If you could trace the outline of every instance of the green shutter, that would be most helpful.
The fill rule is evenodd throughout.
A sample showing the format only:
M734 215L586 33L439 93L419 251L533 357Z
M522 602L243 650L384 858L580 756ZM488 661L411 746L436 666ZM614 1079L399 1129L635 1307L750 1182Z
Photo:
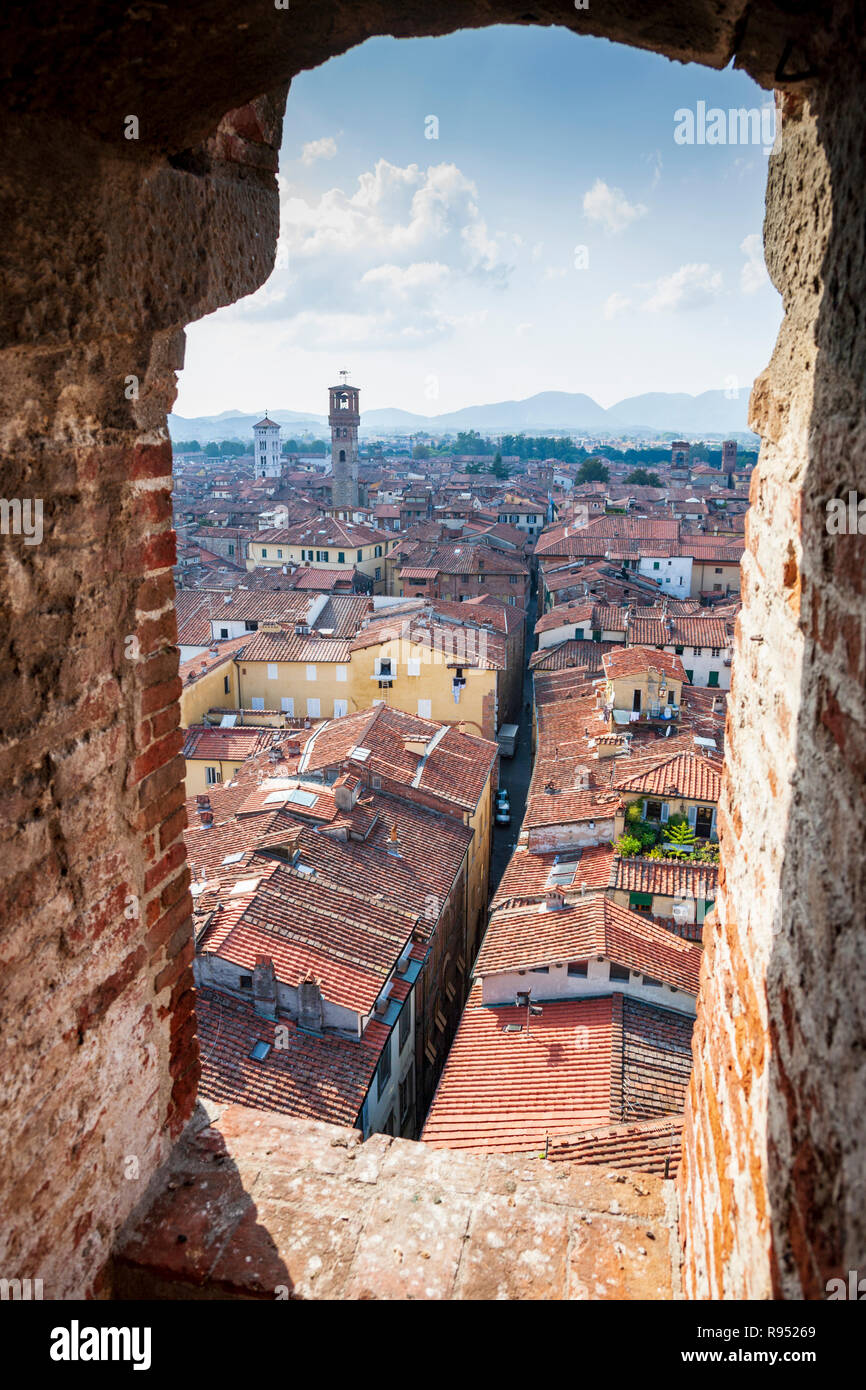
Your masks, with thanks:
M636 892L630 892L630 907L635 908L652 906L653 896L652 894Z
M718 671L710 671L708 677L708 687L719 687L719 675Z

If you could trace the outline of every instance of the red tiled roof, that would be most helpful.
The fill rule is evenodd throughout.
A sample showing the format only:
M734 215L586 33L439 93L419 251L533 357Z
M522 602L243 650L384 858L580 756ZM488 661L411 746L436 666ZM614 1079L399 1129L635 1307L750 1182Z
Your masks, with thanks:
M478 977L551 964L563 960L600 956L696 995L698 990L701 950L695 944L678 939L640 914L620 906L607 897L598 895L566 901L564 908L550 909L543 904L495 909L474 967Z
M624 858L618 856L614 859L611 888L670 897L682 896L715 901L718 887L719 868L717 864L695 863L682 859L653 860L639 857Z
M682 661L677 655L642 646L633 646L628 648L616 647L604 656L603 665L605 675L610 679L645 672L651 669L662 671L668 676L686 684L687 679Z
M614 784L620 791L641 792L664 796L675 794L687 799L708 802L718 802L721 791L721 761L714 762L694 752L681 752L658 758L650 756L642 765L636 760L631 760L619 769Z
M199 1089L202 1096L217 1103L233 1103L350 1126L355 1125L386 1041L390 1040L390 1028L372 1021L359 1041L331 1035L315 1036L302 1031L286 1016L272 1021L259 1016L251 1004L208 986L196 990L196 1012L202 1069ZM272 1048L263 1062L255 1061L249 1055L256 1040L269 1043ZM275 1046L279 1027L281 1046Z
M202 759L240 761L270 745L275 733L280 736L279 732L269 728L242 726L223 728L206 725L191 726L187 731L183 751L184 758L194 760Z
M618 1124L670 1116L682 1110L691 1066L692 1018L619 995L575 1001L544 1001L542 1015L532 1017L527 1034L525 1007L486 1007L480 1004L480 986L474 986L420 1137L436 1147L492 1152L545 1152L548 1140Z
M547 1149L547 1159L554 1162L565 1161L585 1165L601 1165L616 1170L634 1170L672 1178L676 1176L681 1156L683 1120L679 1114L630 1123L610 1126L566 1136L552 1136Z

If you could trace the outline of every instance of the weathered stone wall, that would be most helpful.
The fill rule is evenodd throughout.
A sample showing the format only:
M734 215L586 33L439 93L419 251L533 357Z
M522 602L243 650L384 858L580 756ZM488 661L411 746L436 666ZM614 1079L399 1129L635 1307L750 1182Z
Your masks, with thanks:
M752 424L765 438L753 480L743 573L744 606L737 633L721 826L722 868L716 927L704 933L706 948L680 1194L686 1293L695 1296L822 1298L828 1278L866 1265L864 1000L866 996L863 913L866 873L862 844L866 792L865 637L866 536L827 534L826 500L854 489L866 496L866 360L863 190L866 186L862 110L863 56L851 47L826 88L806 100L785 98L782 144L771 160L765 234L769 270L784 298L786 315L771 365L752 393Z
M280 121L275 103L266 102L225 122L212 144L215 173L208 181L167 166L145 171L102 149L64 169L59 159L36 180L19 141L10 149L3 227L17 221L23 258L4 303L21 298L1 356L3 497L42 505L42 540L30 545L25 535L0 536L2 574L2 906L6 923L0 981L3 1050L1 1268L8 1277L42 1277L47 1298L82 1293L104 1267L116 1231L191 1114L198 1075L192 983L191 905L182 835L185 823L171 527L171 452L165 428L189 314L253 288L270 268L276 233L274 175ZM29 191L48 205L43 245L22 224ZM238 173L216 154L232 139L242 164ZM189 226L211 229L190 239Z

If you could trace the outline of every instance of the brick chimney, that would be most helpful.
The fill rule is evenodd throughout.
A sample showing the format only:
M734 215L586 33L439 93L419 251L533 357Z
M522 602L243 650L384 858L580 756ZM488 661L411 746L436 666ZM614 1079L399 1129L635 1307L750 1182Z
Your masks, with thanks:
M274 964L272 958L258 954L253 971L253 980L252 989L255 1012L265 1018L273 1019L277 1018L277 984Z
M298 1026L305 1031L320 1034L323 1030L323 1001L320 982L311 974L298 985Z
M351 811L355 805L357 801L361 783L358 777L349 773L343 773L334 784L334 798L337 808L342 811Z
M198 815L201 828L211 828L214 820L214 815L208 794L197 794L196 801Z

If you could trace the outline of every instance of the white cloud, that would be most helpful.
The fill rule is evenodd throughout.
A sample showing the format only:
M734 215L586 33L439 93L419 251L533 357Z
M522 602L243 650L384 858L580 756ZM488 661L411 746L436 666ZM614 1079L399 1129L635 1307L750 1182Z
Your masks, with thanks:
M402 267L392 264L384 264L367 270L361 277L361 285L379 285L402 296L420 290L428 291L448 279L450 272L448 267L438 262L415 262L406 267Z
M704 306L719 296L722 290L722 272L712 270L708 264L691 263L682 266L674 273L661 277L655 282L654 291L644 303L643 308L650 312L685 311Z
M583 210L586 217L603 225L608 232L616 234L624 230L633 222L647 213L647 208L640 203L630 204L621 189L611 187L602 180L598 178L594 185L585 195L583 201Z
M337 147L336 140L332 137L323 137L317 140L306 143L302 148L301 157L303 164L309 166L319 159L331 160L337 155Z
M740 246L740 250L746 257L746 261L740 271L740 282L743 293L748 294L754 293L770 282L764 262L762 239L759 234L751 234L744 239Z
M607 299L603 307L603 315L606 320L611 320L627 310L631 304L631 300L627 297L617 292L613 292Z
M482 212L477 187L453 164L396 166L383 159L360 175L353 189L333 188L318 194L280 177L280 235L276 268L262 290L227 311L238 319L290 321L288 331L294 342L297 325L303 323L312 343L331 341L364 342L371 349L429 343L452 336L457 325L478 307L471 302L472 287L507 288L516 252L514 238L505 233L492 233Z

